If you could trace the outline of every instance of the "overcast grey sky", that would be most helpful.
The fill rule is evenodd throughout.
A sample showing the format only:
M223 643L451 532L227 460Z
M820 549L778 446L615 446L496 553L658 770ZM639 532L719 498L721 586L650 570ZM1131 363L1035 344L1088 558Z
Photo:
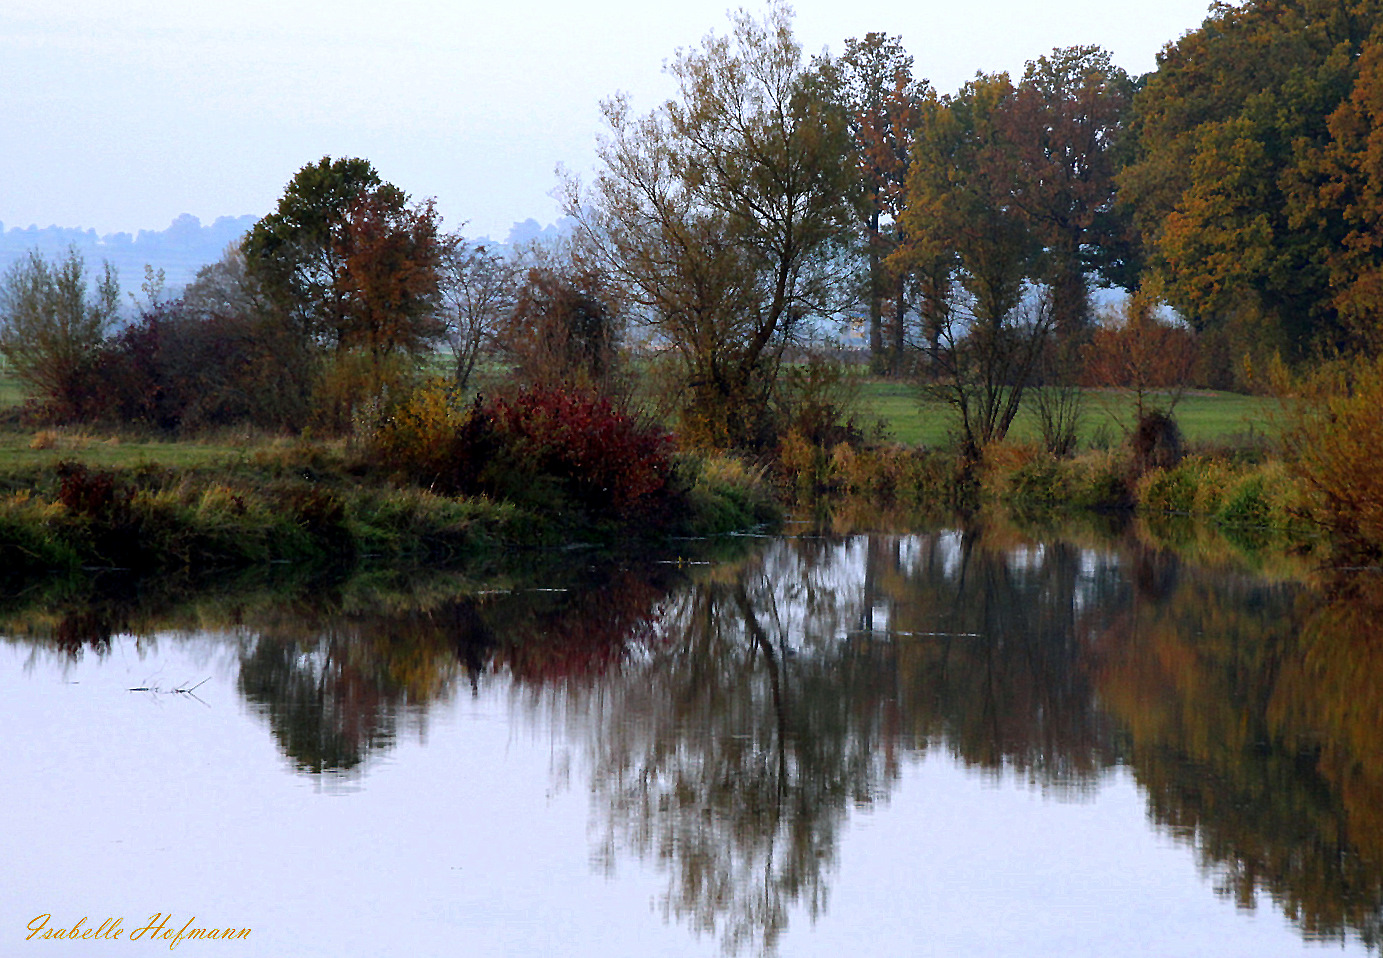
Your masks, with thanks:
M216 4L182 0L3 0L0 23L0 221L9 226L86 226L101 232L162 229L180 212L202 217L267 213L296 169L324 155L367 157L386 178L418 197L435 196L449 226L502 237L514 221L556 219L554 167L560 162L579 174L591 169L601 99L624 89L642 113L673 92L662 67L679 46L695 46L709 30L725 31L730 4L720 0L475 3L464 0L249 0ZM916 73L950 92L979 70L1021 72L1024 62L1059 46L1099 43L1133 74L1151 70L1157 50L1202 22L1206 0L969 0L803 0L795 4L797 33L808 53L842 50L844 39L874 30L900 35L917 62Z

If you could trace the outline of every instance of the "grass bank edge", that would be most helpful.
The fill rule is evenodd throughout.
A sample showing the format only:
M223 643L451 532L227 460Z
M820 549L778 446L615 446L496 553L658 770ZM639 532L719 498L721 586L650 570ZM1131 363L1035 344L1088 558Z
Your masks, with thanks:
M783 485L802 500L824 495L862 498L937 513L967 513L995 504L1027 516L1078 511L1127 511L1148 516L1180 515L1204 520L1246 541L1286 541L1303 550L1316 551L1323 547L1319 509L1307 484L1280 459L1238 461L1230 457L1191 455L1172 466L1136 471L1125 450L1087 451L1068 458L1054 457L1034 444L1006 442L989 447L980 463L967 463L954 452L893 445L858 448L842 444L828 450L803 445L782 450Z
M149 463L109 469L92 468L76 458L0 470L0 583L14 588L33 578L117 568L139 574L191 569L207 571L281 562L353 562L364 557L403 561L460 562L514 549L542 549L582 543L606 546L653 544L672 536L718 535L773 523L781 515L761 472L731 458L685 454L676 457L660 515L617 521L534 504L518 505L485 497L446 496L393 480L381 470L364 468L336 445L301 443L193 466L173 467Z

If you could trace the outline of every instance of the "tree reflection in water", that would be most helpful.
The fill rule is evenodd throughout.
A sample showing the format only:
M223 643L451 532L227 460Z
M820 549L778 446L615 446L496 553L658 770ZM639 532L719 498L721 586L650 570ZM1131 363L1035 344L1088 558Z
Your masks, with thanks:
M719 568L670 600L653 642L618 675L596 685L566 687L563 712L587 750L597 816L602 820L601 858L611 870L622 851L656 861L668 874L665 912L701 932L716 933L730 953L751 947L773 950L796 903L814 919L827 905L827 878L837 862L837 836L851 809L886 800L904 753L920 756L934 741L973 766L1016 771L1048 788L1079 792L1115 760L1114 736L1098 707L1080 660L1081 591L1118 590L1112 569L1083 571L1080 551L1060 545L1023 552L987 547L984 532L932 536L778 540L749 562Z
M1087 545L1054 539L1034 542L999 526L929 534L773 539L750 557L685 573L667 565L593 571L567 581L567 590L459 596L445 589L405 601L267 609L234 618L241 692L263 717L294 766L312 774L356 772L407 728L423 729L429 707L481 682L510 687L532 720L561 726L589 773L599 859L611 872L626 854L654 863L667 877L664 914L719 939L727 951L774 949L798 908L814 919L825 910L842 827L852 810L887 801L904 761L938 749L965 765L1067 797L1087 797L1115 765L1127 765L1145 793L1152 821L1192 847L1221 892L1246 909L1266 894L1312 939L1357 936L1373 947L1383 940L1383 583L1367 578L1315 591L1224 568L1190 566L1133 538ZM8 641L67 658L110 649L113 634L158 630L157 615L102 606L41 613L5 624Z
M603 820L602 859L611 870L622 851L656 859L670 874L664 908L699 931L717 931L729 951L756 942L772 947L787 923L789 905L802 901L813 916L826 906L826 872L836 860L836 833L849 805L872 803L898 771L882 735L893 714L890 673L842 637L849 608L829 550L774 547L742 566L724 567L670 599L651 643L621 673L598 685L567 688L566 712L587 744L597 813Z
M241 694L265 716L282 749L300 771L340 773L356 770L372 753L393 747L401 721L421 731L425 726L427 708L447 698L459 674L482 669L494 641L472 601L462 598L419 611L341 613L269 622L254 631L241 657L238 685Z
M1379 944L1383 907L1383 712L1379 684L1383 664L1377 583L1355 583L1349 594L1326 599L1241 576L1184 574L1172 564L1171 586L1157 594L1139 594L1123 616L1096 636L1100 698L1130 736L1130 761L1156 821L1195 847L1203 868L1215 877L1217 891L1248 910L1265 893L1312 939L1341 939L1351 931L1372 948Z
M1116 765L1127 764L1147 794L1153 820L1196 848L1203 867L1245 908L1265 892L1313 939L1357 936L1375 945L1383 896L1380 829L1383 644L1359 596L1322 606L1302 590L1227 571L1186 570L1173 556L1134 543L1117 550L1025 542L995 529L977 529L925 536L779 540L748 563L718 568L670 599L651 644L604 681L559 690L570 734L585 745L605 867L626 852L657 863L669 876L664 911L697 931L718 934L726 950L775 949L795 905L814 918L826 908L828 879L837 862L837 836L851 809L886 800L902 758L940 747L967 766L1018 778L1059 796L1082 798Z
M314 773L356 773L371 754L393 747L401 721L422 731L429 707L446 700L463 674L474 691L483 672L496 669L518 683L541 687L573 677L588 682L617 667L630 648L643 643L666 586L661 575L605 570L580 580L579 587L525 591L466 598L450 596L422 603L347 612L329 607L305 616L281 615L245 625L250 638L241 656L238 685L242 695L266 717L281 748L299 770Z

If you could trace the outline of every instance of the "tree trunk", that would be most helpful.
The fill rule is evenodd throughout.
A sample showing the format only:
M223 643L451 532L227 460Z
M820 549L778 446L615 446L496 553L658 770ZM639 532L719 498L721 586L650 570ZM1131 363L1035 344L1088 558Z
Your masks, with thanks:
M883 360L885 350L882 325L882 297L881 266L878 246L880 213L876 210L871 213L868 223L869 297L870 316L869 323L869 345L872 364L877 367Z

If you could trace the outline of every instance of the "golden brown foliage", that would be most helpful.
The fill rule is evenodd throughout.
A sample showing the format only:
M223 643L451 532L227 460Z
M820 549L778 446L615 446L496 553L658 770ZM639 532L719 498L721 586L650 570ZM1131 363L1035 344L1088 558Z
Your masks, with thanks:
M1104 323L1094 332L1084 351L1084 384L1091 387L1129 389L1135 394L1135 416L1140 420L1156 405L1170 412L1188 384L1195 359L1195 334L1161 319L1154 314L1155 303L1145 294L1139 293L1128 298L1117 308L1106 314Z
M1343 558L1371 561L1383 555L1383 474L1378 467L1383 458L1383 358L1359 358L1328 363L1297 385L1297 395L1283 439L1294 468L1316 494L1316 518L1332 533Z

